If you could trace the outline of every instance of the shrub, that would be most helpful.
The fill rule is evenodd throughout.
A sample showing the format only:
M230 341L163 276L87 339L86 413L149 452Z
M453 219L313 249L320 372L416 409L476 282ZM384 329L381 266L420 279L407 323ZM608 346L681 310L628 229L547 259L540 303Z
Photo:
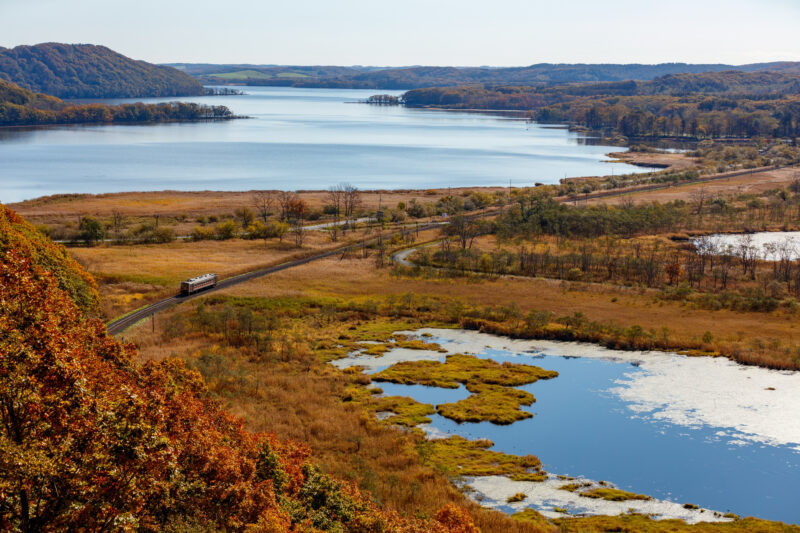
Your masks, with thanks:
M216 225L215 230L215 234L217 239L223 240L227 240L232 238L236 236L238 230L238 226L233 220L229 220L220 223Z

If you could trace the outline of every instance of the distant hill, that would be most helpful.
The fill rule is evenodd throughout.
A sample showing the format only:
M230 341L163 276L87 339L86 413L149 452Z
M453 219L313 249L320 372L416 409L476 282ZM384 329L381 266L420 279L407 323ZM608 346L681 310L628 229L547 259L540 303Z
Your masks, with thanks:
M173 68L131 59L103 46L84 44L45 43L32 46L18 46L12 49L0 48L0 80L13 82L23 88L64 98L174 97L205 94L202 85L190 76Z
M800 77L776 72L748 72L726 71L695 74L672 74L649 81L632 81L573 84L554 86L487 86L433 87L409 90L402 97L403 104L410 107L528 111L530 117L542 122L565 123L637 137L679 136L701 138L771 136L793 138L800 136Z
M77 105L52 96L33 92L11 83L0 81L0 126L16 126L60 124L127 123L145 123L179 121L220 120L236 118L226 106L210 106L193 103L172 102L156 104L145 104L141 103L114 105L94 104Z
M652 65L636 64L551 64L545 63L522 67L499 68L483 67L429 67L417 66L390 68L384 67L294 66L240 64L234 65L204 64L171 64L207 84L234 84L276 86L358 88L375 89L405 89L470 85L517 85L536 86L633 80L646 81L672 74L687 74L735 70L745 72L769 71L800 75L800 62L776 62L746 65L665 63Z

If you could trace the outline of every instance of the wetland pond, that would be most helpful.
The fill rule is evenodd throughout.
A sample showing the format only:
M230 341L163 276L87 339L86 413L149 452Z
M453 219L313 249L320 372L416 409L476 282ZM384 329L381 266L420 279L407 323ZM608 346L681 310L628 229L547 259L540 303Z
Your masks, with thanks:
M488 422L459 424L436 414L424 429L432 439L456 435L471 439L490 439L494 444L493 450L518 455L532 454L539 457L551 478L543 482L520 482L496 475L463 480L475 491L471 494L482 503L512 513L531 506L549 516L563 516L562 509L572 514L618 514L632 508L639 512L684 519L690 522L717 520L726 512L793 523L800 522L797 494L800 467L800 373L743 366L724 358L692 357L669 353L616 351L589 344L552 341L518 340L459 329L425 329L401 333L440 345L444 352L395 348L378 357L355 354L333 363L340 368L361 365L366 373L375 373L403 360L444 360L447 355L461 353L502 362L523 363L559 372L559 377L516 387L534 394L537 402L522 408L535 416L509 425L496 425ZM566 483L558 475L575 477L580 482L606 480L621 489L651 496L653 500L613 502L591 499L558 488ZM407 396L431 405L457 401L470 395L466 388L451 389L380 382L375 384L389 396ZM508 496L521 492L528 497L520 503L507 503ZM697 504L701 509L685 509L683 503Z
M800 231L792 231L784 232L775 231L771 232L760 232L744 234L715 234L693 239L693 243L699 248L705 246L710 253L717 254L730 253L737 255L742 246L749 247L755 254L757 258L769 261L778 261L782 259L793 260L800 258Z

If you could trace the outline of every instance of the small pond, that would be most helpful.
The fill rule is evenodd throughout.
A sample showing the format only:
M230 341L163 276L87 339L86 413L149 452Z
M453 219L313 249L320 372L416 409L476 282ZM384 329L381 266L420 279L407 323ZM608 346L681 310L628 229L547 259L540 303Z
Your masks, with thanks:
M752 247L759 259L774 261L785 259L795 260L800 258L800 232L794 231L792 232L761 232L746 234L715 234L693 239L693 243L698 247L707 246L710 253L717 254L727 253L737 255L737 251L744 245Z
M723 358L693 357L657 352L629 352L610 350L589 344L548 341L521 341L464 330L424 329L411 333L441 345L449 353L465 353L496 360L531 364L560 372L557 378L519 387L532 393L538 401L526 409L535 416L504 427L485 422L459 424L435 414L426 430L432 438L456 434L472 439L487 438L495 443L494 450L515 454L536 454L551 475L564 475L591 480L607 480L622 489L652 496L656 501L643 503L637 510L684 518L692 521L712 519L711 512L691 517L682 511L685 502L716 511L794 523L800 522L800 508L797 504L797 485L800 480L800 373L743 366ZM483 502L511 512L531 505L552 516L554 507L565 507L572 512L615 514L635 506L630 502L599 502L556 489L557 479L542 483L522 483L497 476L467 480ZM368 373L377 372L401 360L418 359L444 360L445 353L397 348L380 357L357 356L334 362L339 367L363 365ZM376 383L386 394L408 396L431 405L456 401L470 394L463 388L451 390L430 387ZM504 499L518 491L529 494L527 501L509 506Z

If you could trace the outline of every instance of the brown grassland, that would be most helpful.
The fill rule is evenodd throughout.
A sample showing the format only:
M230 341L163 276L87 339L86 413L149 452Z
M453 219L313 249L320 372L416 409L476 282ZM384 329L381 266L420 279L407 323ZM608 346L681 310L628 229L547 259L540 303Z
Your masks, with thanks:
M211 336L174 329L198 303L177 307L157 318L155 335L145 326L124 334L139 345L142 358L180 357L202 372L211 390L228 410L244 418L249 429L274 431L281 437L298 439L310 443L316 461L331 473L353 481L372 493L378 503L407 515L426 516L445 503L453 502L466 506L483 532L504 531L796 531L794 527L754 520L735 521L729 524L688 526L676 521L655 522L642 516L558 520L554 525L533 512L514 518L478 507L449 482L457 469L448 460L479 461L474 468L483 468L480 456L472 457L466 449L431 449L414 430L401 430L375 420L370 411L352 399L352 389L367 382L358 373L339 371L323 362L328 358L315 355L315 347L331 351L331 340L345 332L348 338L378 339L388 331L424 325L411 318L373 323L368 316L357 314L327 319L320 310L302 312L303 300L364 302L389 298L400 302L411 293L446 300L460 299L478 305L517 304L522 310L545 308L565 315L579 309L594 319L606 318L657 327L667 323L685 336L696 336L709 329L723 335L754 327L755 314L724 312L711 313L688 310L669 304L659 306L647 304L630 289L581 285L573 287L546 280L508 279L417 279L393 274L391 268L376 269L371 258L326 259L221 291L210 299L240 298L250 302L290 302L279 304L305 317L300 322L284 319L278 347L272 355L260 356L250 348L238 347L229 331ZM761 331L794 338L794 328L785 319L760 315Z
M107 244L90 247L71 247L69 253L97 279L102 299L102 309L105 319L111 319L146 304L175 294L180 281L207 272L215 272L222 278L304 257L310 254L342 246L346 241L334 243L321 231L307 232L302 249L296 248L288 235L281 244L273 239L269 241L235 239L224 241L199 241L181 240L163 244L116 245Z

